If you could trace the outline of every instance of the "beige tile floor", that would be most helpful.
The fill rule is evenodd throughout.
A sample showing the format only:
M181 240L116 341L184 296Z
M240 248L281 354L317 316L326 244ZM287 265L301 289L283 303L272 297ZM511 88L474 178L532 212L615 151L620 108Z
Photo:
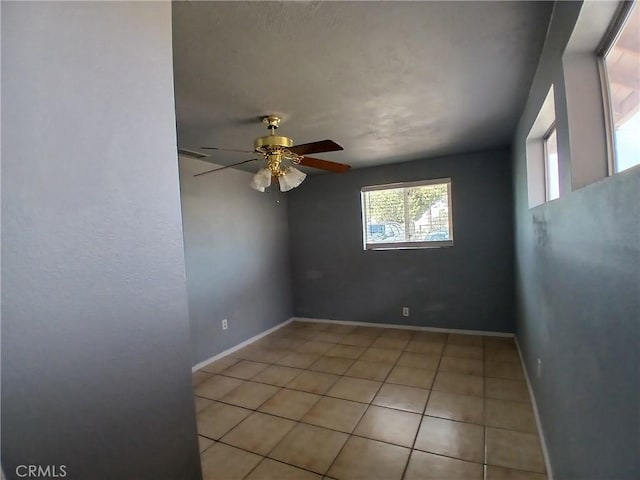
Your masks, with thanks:
M453 334L324 323L294 322L194 373L193 379L204 480L373 479L390 480L445 479L466 480L546 480L545 466L525 380L515 343L509 338Z

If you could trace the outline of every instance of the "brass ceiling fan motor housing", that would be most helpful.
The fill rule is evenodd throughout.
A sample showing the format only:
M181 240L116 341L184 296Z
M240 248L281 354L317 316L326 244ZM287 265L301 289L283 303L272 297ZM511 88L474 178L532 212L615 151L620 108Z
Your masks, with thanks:
M266 151L281 148L281 149L288 148L293 146L293 140L290 138L282 136L270 135L268 136L260 137L255 140L254 144L256 151Z
M271 171L273 176L278 177L285 173L286 167L283 171L282 160L286 159L296 163L299 157L288 150L294 144L292 139L288 137L275 135L274 133L282 120L276 116L268 116L263 118L263 122L271 132L270 135L257 138L254 142L255 151L264 154L268 167Z
M265 152L288 148L293 146L293 140L290 138L282 136L278 136L274 134L275 130L280 126L281 118L277 116L267 116L262 119L262 121L270 131L270 135L257 138L254 143L256 151Z

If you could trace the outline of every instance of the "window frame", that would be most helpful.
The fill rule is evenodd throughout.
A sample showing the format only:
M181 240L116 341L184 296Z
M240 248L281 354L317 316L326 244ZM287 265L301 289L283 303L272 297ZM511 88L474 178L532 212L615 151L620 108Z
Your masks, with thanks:
M602 100L604 105L605 131L607 155L608 171L609 176L616 174L624 170L618 170L617 161L617 155L615 143L615 129L610 84L609 77L606 65L606 57L620 36L625 25L634 7L640 8L640 3L636 0L634 1L621 1L596 51L596 53L602 93Z
M555 85L551 84L539 108L535 119L527 135L525 144L527 177L527 193L529 210L549 202L547 194L548 189L547 174L547 165L545 148L546 144L545 140L555 124L557 127L555 107ZM560 170L561 158L558 154L558 169ZM556 142L558 139L558 133L556 127ZM562 184L559 193L562 197Z
M543 149L544 175L545 177L545 202L553 201L561 197L559 193L560 189L559 166L558 141L558 134L555 119L542 137ZM556 139L556 162L558 170L557 172L558 180L558 196L551 199L550 190L550 176L549 172L550 168L548 144L549 138L555 133Z
M424 249L450 247L454 246L453 214L452 201L452 180L449 176L444 178L430 179L417 181L403 182L375 185L371 185L362 187L360 192L361 200L362 243L364 251L392 250L415 249ZM367 210L366 193L375 191L399 189L444 184L447 186L447 198L448 216L449 240L431 241L413 241L381 243L367 243Z

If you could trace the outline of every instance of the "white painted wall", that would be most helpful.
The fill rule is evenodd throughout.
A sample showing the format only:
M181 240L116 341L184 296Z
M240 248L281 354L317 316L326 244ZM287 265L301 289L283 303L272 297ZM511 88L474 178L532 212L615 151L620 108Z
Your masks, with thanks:
M180 211L172 68L171 13L169 2L2 2L2 343L2 463L7 479L15 479L17 465L65 466L67 479L201 478L190 377L188 313Z

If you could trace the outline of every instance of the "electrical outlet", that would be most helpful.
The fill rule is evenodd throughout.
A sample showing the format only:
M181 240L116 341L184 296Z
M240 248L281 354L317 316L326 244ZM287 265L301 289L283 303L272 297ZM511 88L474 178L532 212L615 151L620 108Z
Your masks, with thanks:
M222 322L222 328L223 330L227 330L228 328L228 321L227 319L223 319Z
M410 316L409 315L409 307L403 307L402 311L402 315L406 317Z
M540 358L538 358L537 361L537 377L540 377L541 375L542 362Z

